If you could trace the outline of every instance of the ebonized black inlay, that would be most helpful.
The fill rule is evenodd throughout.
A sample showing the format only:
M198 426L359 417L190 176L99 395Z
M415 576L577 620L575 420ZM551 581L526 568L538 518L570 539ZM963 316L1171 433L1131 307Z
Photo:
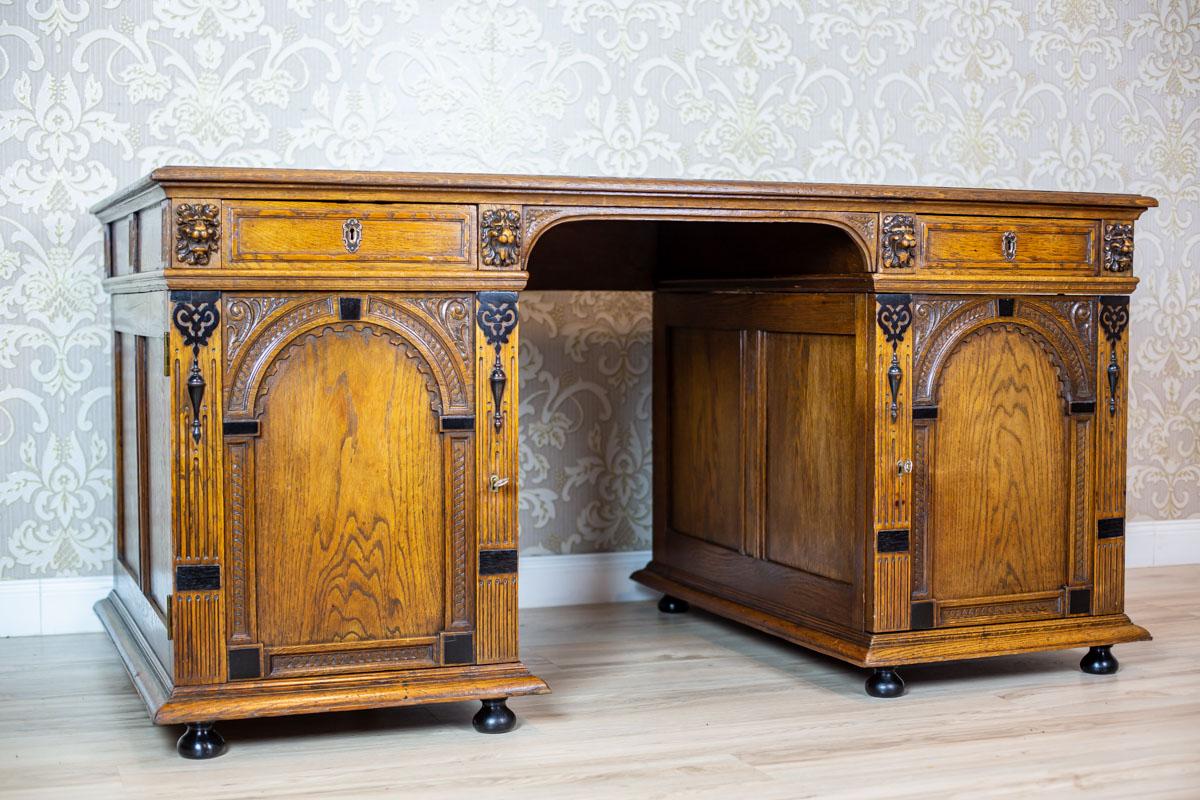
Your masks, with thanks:
M465 431L474 430L475 422L475 417L472 415L445 415L440 418L441 428L442 431Z
M910 626L912 630L924 630L934 628L934 603L930 601L926 601L911 604L910 621Z
M912 410L912 416L914 420L921 419L937 419L938 415L938 406L933 405L931 406L914 406Z
M877 543L877 549L878 553L907 552L909 549L909 531L906 529L896 529L892 530L883 530L878 532Z
M339 298L339 314L341 320L357 320L361 319L361 299L357 298Z
M225 436L258 436L260 433L260 424L258 420L236 420L223 422L223 432Z
M176 591L194 591L219 590L221 586L220 566L213 564L203 564L199 565L183 565L176 567L175 582Z
M1005 317L1013 317L1015 310L1015 299L1011 298L997 298L997 310L998 316Z
M1070 412L1072 415L1081 414L1093 414L1095 411L1095 401L1074 401L1070 403Z
M1088 614L1091 610L1091 589L1071 589L1068 593L1068 614Z
M228 676L230 680L237 680L256 679L261 677L261 650L257 647L228 648Z
M1097 539L1103 539L1123 537L1125 532L1125 522L1124 518L1109 518L1097 520Z
M481 550L479 556L479 576L516 573L518 569L518 551L514 549L501 549L499 550Z
M175 290L170 292L170 300L174 302L180 302L194 304L215 302L220 299L221 295L220 291L199 291Z
M474 661L473 633L447 635L443 639L443 663L447 665L471 663Z

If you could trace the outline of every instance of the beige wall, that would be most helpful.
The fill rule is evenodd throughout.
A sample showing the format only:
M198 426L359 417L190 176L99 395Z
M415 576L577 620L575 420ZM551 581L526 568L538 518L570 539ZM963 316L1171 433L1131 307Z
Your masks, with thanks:
M0 1L0 500L0 579L95 573L105 570L112 536L108 350L98 228L84 211L88 204L161 163L180 163L914 183L1143 192L1163 202L1138 227L1136 270L1144 281L1134 301L1130 510L1135 519L1200 517L1200 204L1200 3L1184 2L952 0L491 0L483 3L418 0L124 0ZM557 553L645 547L649 529L648 304L646 296L529 296L524 303L522 409L522 523L524 550Z

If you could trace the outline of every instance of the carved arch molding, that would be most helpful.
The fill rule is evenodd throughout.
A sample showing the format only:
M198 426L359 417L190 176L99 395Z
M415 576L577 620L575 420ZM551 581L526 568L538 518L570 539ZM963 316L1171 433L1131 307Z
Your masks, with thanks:
M256 408L269 390L271 377L288 358L292 348L305 346L330 333L358 330L398 346L413 360L426 383L433 412L439 415L473 415L475 386L469 376L469 354L474 351L471 295L404 297L304 295L276 296L229 295L225 297L226 389L225 415L228 420L252 419L260 410Z
M1028 336L1036 342L1049 359L1059 379L1060 393L1066 403L1093 403L1095 399L1095 308L1092 300L1079 298L1031 299L914 298L912 305L914 345L914 372L913 407L936 406L939 376L951 357L964 343L988 330L999 327Z

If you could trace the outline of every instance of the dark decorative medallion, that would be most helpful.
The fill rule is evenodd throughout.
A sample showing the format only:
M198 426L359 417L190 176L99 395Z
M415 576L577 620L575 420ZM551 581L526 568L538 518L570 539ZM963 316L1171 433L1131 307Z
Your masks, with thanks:
M512 292L481 292L477 294L478 307L476 317L477 322L484 334L486 343L493 346L495 350L495 360L489 379L494 402L493 424L497 431L501 429L503 422L501 406L507 380L501 359L501 350L518 323L517 293Z
M1120 367L1116 352L1118 344L1129 322L1129 313L1128 308L1129 300L1128 296L1106 296L1100 298L1100 323L1106 339L1110 345L1110 357L1106 372L1109 389L1109 400L1108 409L1110 414L1115 414L1117 409L1117 390L1120 384Z
M1132 269L1134 247L1132 223L1109 223L1104 225L1104 265L1106 270L1113 272L1125 272Z
M912 322L911 296L906 294L880 294L875 297L878 303L877 322L885 337L886 341L892 345L893 355L887 371L887 376L891 400L889 409L891 421L895 422L898 417L898 396L903 376L902 369L899 363L897 351L898 346Z
M182 333L184 347L192 347L193 358L187 381L188 396L192 407L192 420L191 433L194 441L199 442L201 432L200 411L206 384L199 367L198 356L201 347L205 347L220 321L220 315L217 303L221 294L217 292L196 292L178 291L171 294L174 307L172 314L173 325Z
M914 268L917 242L913 215L901 214L888 214L883 217L881 234L882 238L883 266L887 268Z
M481 247L483 264L492 267L509 267L518 263L521 240L521 216L518 209L484 209L481 220Z
M178 260L192 266L207 266L219 242L220 231L219 210L215 204L185 204L176 206L176 245L175 252Z

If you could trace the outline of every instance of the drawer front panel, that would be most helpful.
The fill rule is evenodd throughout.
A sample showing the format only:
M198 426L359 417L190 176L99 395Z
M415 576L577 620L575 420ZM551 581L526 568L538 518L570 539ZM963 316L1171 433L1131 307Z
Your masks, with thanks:
M327 203L286 203L257 202L226 205L227 265L280 262L292 265L296 263L349 262L357 264L406 265L435 265L440 268L474 269L475 259L475 210L474 206L401 204L346 205Z
M1097 223L1089 221L1065 220L981 220L976 217L921 217L922 267L928 270L1047 270L1072 274L1095 274Z

